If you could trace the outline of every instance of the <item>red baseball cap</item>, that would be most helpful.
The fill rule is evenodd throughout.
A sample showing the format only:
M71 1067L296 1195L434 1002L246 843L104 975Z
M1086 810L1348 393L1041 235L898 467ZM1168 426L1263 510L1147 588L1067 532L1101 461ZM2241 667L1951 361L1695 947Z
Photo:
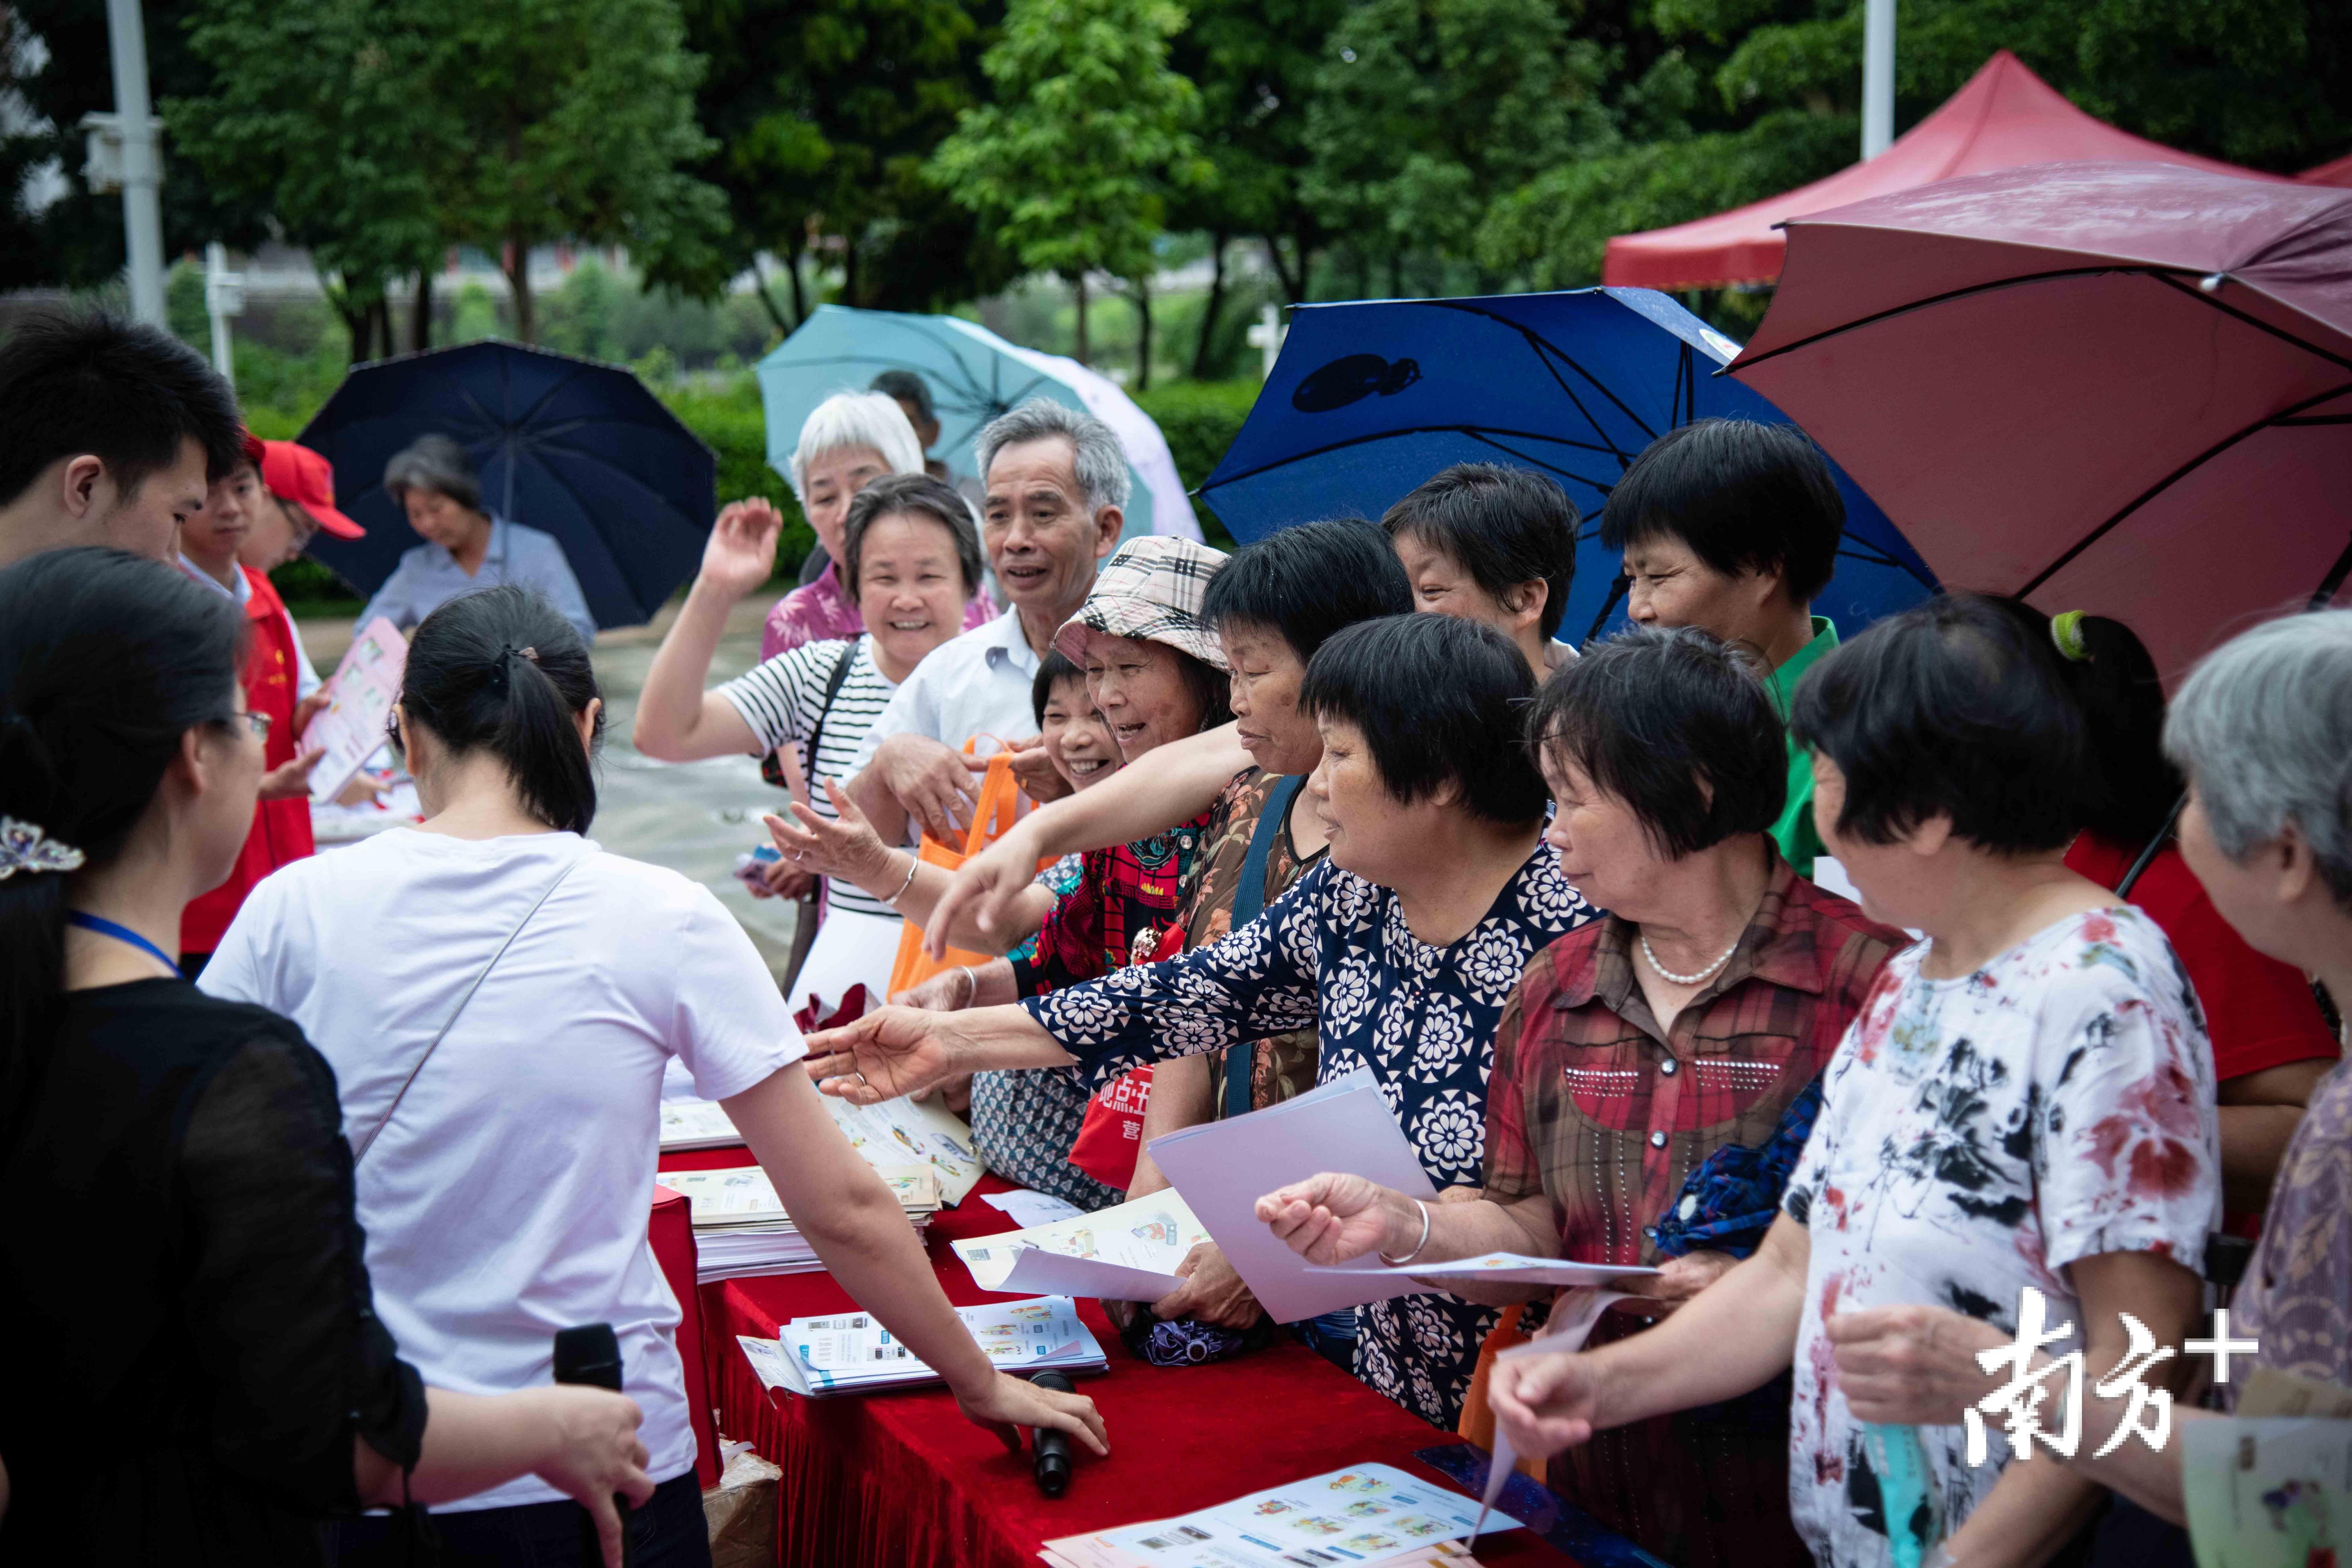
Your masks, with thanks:
M322 455L293 442L271 440L258 443L262 450L258 462L263 484L275 497L298 504L329 534L352 541L364 536L364 529L335 508L333 470Z

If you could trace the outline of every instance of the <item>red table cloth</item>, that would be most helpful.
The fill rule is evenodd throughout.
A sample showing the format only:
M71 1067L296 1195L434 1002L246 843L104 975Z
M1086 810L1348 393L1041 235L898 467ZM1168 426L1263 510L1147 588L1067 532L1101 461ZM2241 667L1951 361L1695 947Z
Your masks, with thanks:
M892 1568L917 1562L946 1568L1032 1568L1045 1540L1193 1511L1268 1486L1361 1463L1380 1462L1443 1480L1411 1455L1452 1440L1288 1338L1255 1354L1200 1367L1150 1368L1123 1349L1096 1300L1078 1307L1109 1359L1109 1374L1079 1382L1103 1413L1113 1454L1107 1461L1079 1451L1069 1491L1046 1500L1034 1486L1028 1453L1009 1454L995 1436L965 1420L944 1390L924 1389L811 1400L762 1389L734 1341L738 1333L772 1338L785 1319L850 1310L856 1304L828 1273L721 1281L703 1288L702 1318L722 1430L781 1467L778 1563L827 1568ZM992 1175L957 1208L940 1212L928 1232L933 1264L950 1300L960 1306L1003 1299L979 1289L949 1242L1017 1227L982 1196L1010 1186ZM1482 1541L1481 1563L1554 1565L1570 1561L1523 1531ZM664 1156L663 1169L717 1168L749 1163L748 1150L736 1148Z

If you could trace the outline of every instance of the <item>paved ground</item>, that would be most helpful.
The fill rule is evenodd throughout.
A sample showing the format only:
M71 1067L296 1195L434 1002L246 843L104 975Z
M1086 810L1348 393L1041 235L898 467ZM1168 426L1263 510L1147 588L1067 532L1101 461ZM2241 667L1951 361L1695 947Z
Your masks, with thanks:
M773 970L781 972L792 944L796 906L780 900L753 900L730 873L736 856L765 839L758 814L774 808L782 795L761 781L755 763L741 757L673 766L645 757L628 742L637 696L671 609L647 627L602 634L593 655L610 715L598 779L600 805L593 837L609 850L674 868L709 888L739 919ZM737 608L712 667L712 681L732 678L755 663L766 600L751 600ZM307 623L301 627L307 648L322 673L331 673L352 630L342 623Z

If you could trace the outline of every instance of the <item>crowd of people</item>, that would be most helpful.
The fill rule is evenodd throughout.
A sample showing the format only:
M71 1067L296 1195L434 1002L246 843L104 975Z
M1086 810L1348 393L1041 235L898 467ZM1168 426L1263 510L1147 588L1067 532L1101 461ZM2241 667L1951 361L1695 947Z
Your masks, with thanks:
M2331 1003L2352 980L2352 612L2285 616L2222 643L2174 697L2127 624L1953 590L1847 636L1812 607L1833 576L1844 515L1827 460L1794 428L1709 419L1668 430L1630 464L1597 525L1623 566L1630 626L1579 649L1559 640L1583 521L1553 481L1513 465L1452 466L1373 519L1307 520L1233 551L1126 531L1127 457L1092 415L1031 401L979 432L970 477L945 468L919 377L835 395L806 420L788 475L824 557L768 616L758 665L711 685L730 609L774 574L782 513L756 498L723 509L636 705L634 742L657 759L740 758L780 791L755 893L802 898L803 941L782 986L710 891L592 841L604 709L578 589L547 536L490 513L456 442L420 441L383 476L423 538L368 608L413 631L394 737L424 807L418 826L313 857L301 733L320 685L266 572L343 518L322 459L245 432L226 385L161 332L59 317L0 343L0 850L2 1330L37 1348L0 1405L1 1542L62 1541L56 1562L162 1559L188 1541L243 1561L365 1561L431 1529L450 1550L511 1563L577 1541L582 1507L646 1564L706 1562L675 1304L645 1242L662 1096L719 1101L829 1270L993 1429L1049 1426L1107 1451L1094 1402L997 1374L951 1311L917 1237L819 1099L943 1095L996 1173L1092 1211L1167 1185L1152 1161L1073 1157L1108 1103L1143 1103L1141 1142L1368 1072L1437 1198L1331 1170L1260 1197L1256 1217L1312 1263L1379 1261L1418 1288L1360 1309L1276 1326L1213 1241L1186 1258L1178 1291L1114 1315L1148 1362L1244 1355L1287 1333L1439 1429L1498 1427L1562 1497L1675 1565L2186 1562L2180 1445L2126 1441L2137 1405L2076 1398L2077 1453L2031 1465L1998 1423L1980 1454L1963 1420L2001 1398L1985 1357L2045 1321L2095 1384L2132 1366L2190 1423L2228 1404L2179 1353L2221 1293L2261 1364L2352 1388L2352 1110ZM1415 1268L1493 1252L1648 1267L1577 1350L1543 1351L1551 1289L1414 1279ZM549 1383L551 1331L601 1320L621 1327L623 1394ZM1885 1430L1913 1428L1916 1464L1897 1476Z

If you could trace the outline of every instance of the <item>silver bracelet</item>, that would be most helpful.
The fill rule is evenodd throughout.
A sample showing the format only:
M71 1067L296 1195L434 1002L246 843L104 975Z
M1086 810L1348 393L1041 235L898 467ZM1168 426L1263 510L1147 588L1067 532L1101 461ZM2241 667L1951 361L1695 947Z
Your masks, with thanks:
M910 887L921 864L919 856L909 854L910 865L905 879L898 889L884 902L894 909Z
M959 965L960 969L967 978L968 985L966 1002L961 1005L968 1009L976 1001L977 986L976 972L969 965Z
M1378 1254L1381 1262L1391 1267L1402 1267L1413 1261L1426 1247L1431 1235L1431 1214L1428 1205L1421 1200L1412 1200L1420 1209L1423 1222L1420 1239L1412 1250L1401 1258L1391 1258L1383 1250Z

